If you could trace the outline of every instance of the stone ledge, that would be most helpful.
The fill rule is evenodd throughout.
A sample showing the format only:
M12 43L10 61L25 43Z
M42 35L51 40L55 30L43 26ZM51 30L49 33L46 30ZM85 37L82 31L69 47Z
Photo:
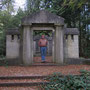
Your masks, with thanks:
M68 64L74 64L78 65L79 64L83 64L90 65L90 59L78 58L67 58L66 60L65 58L65 63Z
M6 65L13 66L18 66L19 64L19 66L23 63L18 59L3 59L5 60L0 60L0 66L8 66Z

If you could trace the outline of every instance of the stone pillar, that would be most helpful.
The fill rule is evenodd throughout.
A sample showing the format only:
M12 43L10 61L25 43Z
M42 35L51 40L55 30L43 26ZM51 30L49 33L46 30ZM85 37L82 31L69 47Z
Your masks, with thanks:
M36 41L33 41L33 55L37 54L36 53Z
M52 47L52 51L53 61L55 64L56 60L56 31L57 30L53 31L53 36Z
M26 65L31 65L33 62L33 58L32 45L32 32L30 26L24 26L23 37L23 63Z
M63 62L64 57L63 53L64 55L63 48L63 27L61 26L56 26L56 36L55 36L56 38L55 45L56 43L55 48L55 52L56 56L55 54L56 61L54 62L61 64L63 64L64 60Z
M50 51L49 48L49 43L51 42L48 41L47 49L48 55L50 54L49 51Z

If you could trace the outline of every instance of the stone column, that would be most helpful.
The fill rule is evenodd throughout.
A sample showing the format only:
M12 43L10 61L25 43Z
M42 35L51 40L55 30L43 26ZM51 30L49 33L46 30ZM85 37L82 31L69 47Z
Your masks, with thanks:
M63 49L63 36L64 38L63 33L63 27L61 26L56 26L56 34L55 38L56 36L55 45L56 43L55 48L55 52L56 56L55 54L56 61L54 62L61 64L63 64L64 55L62 54L64 54Z
M53 31L53 36L52 47L52 51L53 61L55 64L56 60L56 31L57 30Z
M33 55L37 54L36 53L36 41L33 41Z
M30 26L26 26L24 27L23 36L23 63L26 65L31 65L33 62L33 58L32 45L32 32Z

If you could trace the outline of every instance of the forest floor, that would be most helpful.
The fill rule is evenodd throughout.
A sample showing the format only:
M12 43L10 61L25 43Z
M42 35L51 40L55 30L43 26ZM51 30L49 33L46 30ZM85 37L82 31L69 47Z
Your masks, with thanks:
M25 75L32 76L36 76L49 75L54 73L55 72L60 72L65 75L70 74L75 74L73 75L77 74L81 74L80 73L79 71L83 69L85 70L89 70L90 72L90 65L66 65L62 66L0 66L0 76L24 76L22 75L27 76Z
M76 75L80 74L80 70L82 70L82 69L90 71L90 65L67 65L63 66L0 66L0 76L37 76L50 75L56 72L60 72L65 75L71 74ZM33 86L31 87L0 87L0 90L40 90L37 86Z

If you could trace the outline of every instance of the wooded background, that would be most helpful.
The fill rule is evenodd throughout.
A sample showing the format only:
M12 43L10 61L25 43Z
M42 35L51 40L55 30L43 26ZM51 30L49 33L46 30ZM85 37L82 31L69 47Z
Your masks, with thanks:
M25 7L25 8L23 11L20 7L18 10L16 14L15 15L16 10L13 8L15 8L14 3L15 5L15 0L0 0L0 57L4 57L5 55L6 50L5 39L6 41L5 34L6 30L8 30L8 28L14 28L18 27L21 23L21 19L25 16L26 16L34 12L36 12L40 10L45 9L62 17L65 18L65 24L66 22L68 29L69 27L72 28L76 27L78 28L80 33L79 36L80 57L90 58L90 0L26 0Z

